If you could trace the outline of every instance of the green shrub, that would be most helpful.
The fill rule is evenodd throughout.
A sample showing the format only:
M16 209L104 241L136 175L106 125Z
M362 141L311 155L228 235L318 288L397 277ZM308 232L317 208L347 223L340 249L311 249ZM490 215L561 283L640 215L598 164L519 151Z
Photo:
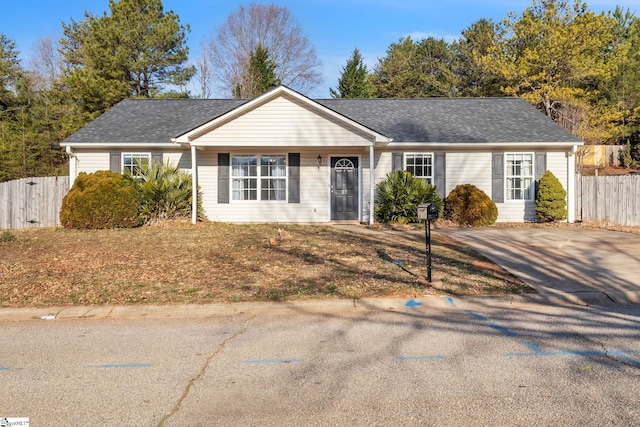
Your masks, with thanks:
M445 203L445 218L455 222L460 225L479 226L484 226L493 224L496 220L498 215L498 211L494 202L479 188L471 184L463 184L455 187L446 198Z
M567 194L562 185L552 172L547 170L541 178L539 182L535 201L536 207L536 214L541 221L546 222L562 220L567 218L566 198Z
M140 177L129 177L134 181L142 196L141 214L147 222L157 220L172 219L191 216L192 207L192 179L191 175L168 163L154 163L150 165L142 165ZM201 194L198 192L198 206L201 206Z
M440 212L442 212L443 202L436 192L436 188L422 179L414 177L409 171L399 170L388 174L386 180L380 183L376 186L377 194L376 205L374 209L376 220L386 223L414 223L419 222L417 215L417 206L422 203L435 203L438 207Z
M124 228L139 226L142 222L139 212L142 198L134 183L122 175L108 171L99 171L91 174L80 173L76 179L72 188L63 199L60 215L61 224L67 228L87 229Z

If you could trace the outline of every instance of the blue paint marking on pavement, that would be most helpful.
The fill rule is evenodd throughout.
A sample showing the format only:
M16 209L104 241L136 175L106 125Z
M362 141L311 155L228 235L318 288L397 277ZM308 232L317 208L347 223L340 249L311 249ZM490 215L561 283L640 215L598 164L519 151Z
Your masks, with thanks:
M637 367L640 367L640 361L639 361L628 356L624 353L635 353L640 352L640 350L627 350L623 351L617 350L574 350L551 352L547 352L541 349L539 345L524 341L521 343L533 351L532 353L517 353L505 354L506 357L532 357L541 356L545 357L560 356L613 356L622 359L631 364Z
M493 328L508 336L513 337L519 336L514 332L503 326L502 326L495 322L490 320L485 317L470 310L463 310L468 314L484 322ZM454 299L451 297L447 297L447 300L451 306L456 306Z
M480 320L486 323L493 328L508 336L513 337L519 336L518 334L492 321L481 315L476 313L469 310L463 310L475 318Z
M278 364L295 363L299 363L302 361L299 359L264 359L260 360L249 360L245 361L245 363L254 364Z
M405 305L406 307L410 307L413 309L414 309L418 306L420 306L423 304L419 302L414 300L415 299L412 299L408 301L407 302Z
M106 365L101 365L87 366L87 368L113 369L124 368L134 368L149 367L153 366L150 364L104 364Z
M624 351L619 351L615 350L617 351L610 351L609 354L620 358L637 367L640 367L640 361L639 361L628 356L623 353L627 353ZM632 351L634 353L638 351Z
M401 356L396 358L396 360L401 361L406 361L425 360L441 360L446 358L444 356L434 355L426 355L424 356Z

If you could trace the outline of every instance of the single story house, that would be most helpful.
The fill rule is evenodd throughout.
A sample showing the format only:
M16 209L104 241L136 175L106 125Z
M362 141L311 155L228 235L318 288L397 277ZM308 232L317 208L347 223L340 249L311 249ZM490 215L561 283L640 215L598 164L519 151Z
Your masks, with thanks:
M137 162L167 161L190 172L201 189L203 209L209 220L228 222L272 222L317 223L345 220L373 223L372 203L375 199L375 186L395 169L405 169L435 185L443 199L458 184L473 183L491 197L498 207L498 221L535 221L534 187L536 182L548 168L558 177L568 194L569 222L574 220L574 183L575 153L581 142L525 101L517 98L339 99L313 100L283 85L251 100L221 99L128 99L122 101L61 143L70 157L70 178L72 182L79 172L135 170Z

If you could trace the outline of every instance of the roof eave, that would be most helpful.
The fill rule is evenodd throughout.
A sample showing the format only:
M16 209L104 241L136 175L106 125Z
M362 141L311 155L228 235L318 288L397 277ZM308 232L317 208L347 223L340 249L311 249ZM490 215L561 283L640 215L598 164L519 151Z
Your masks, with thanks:
M492 148L502 149L509 148L513 149L540 148L560 148L571 149L575 146L585 145L582 141L574 141L548 142L458 142L454 143L448 142L392 142L386 145L389 148L423 148L427 147L432 148L463 148L467 149Z
M179 148L180 144L173 142L97 142L66 142L64 141L59 144L63 147L80 148L108 148L112 147L127 148Z

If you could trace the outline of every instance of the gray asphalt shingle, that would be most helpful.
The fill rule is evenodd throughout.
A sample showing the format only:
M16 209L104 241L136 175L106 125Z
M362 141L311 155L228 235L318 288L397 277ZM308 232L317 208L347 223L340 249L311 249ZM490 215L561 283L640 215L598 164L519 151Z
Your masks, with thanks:
M579 142L575 137L523 100L516 98L429 98L425 99L332 99L315 101L397 142L452 143L474 143ZM121 102L64 141L66 143L151 143L166 142L243 104L246 100L221 99L213 100L182 99L129 99Z

